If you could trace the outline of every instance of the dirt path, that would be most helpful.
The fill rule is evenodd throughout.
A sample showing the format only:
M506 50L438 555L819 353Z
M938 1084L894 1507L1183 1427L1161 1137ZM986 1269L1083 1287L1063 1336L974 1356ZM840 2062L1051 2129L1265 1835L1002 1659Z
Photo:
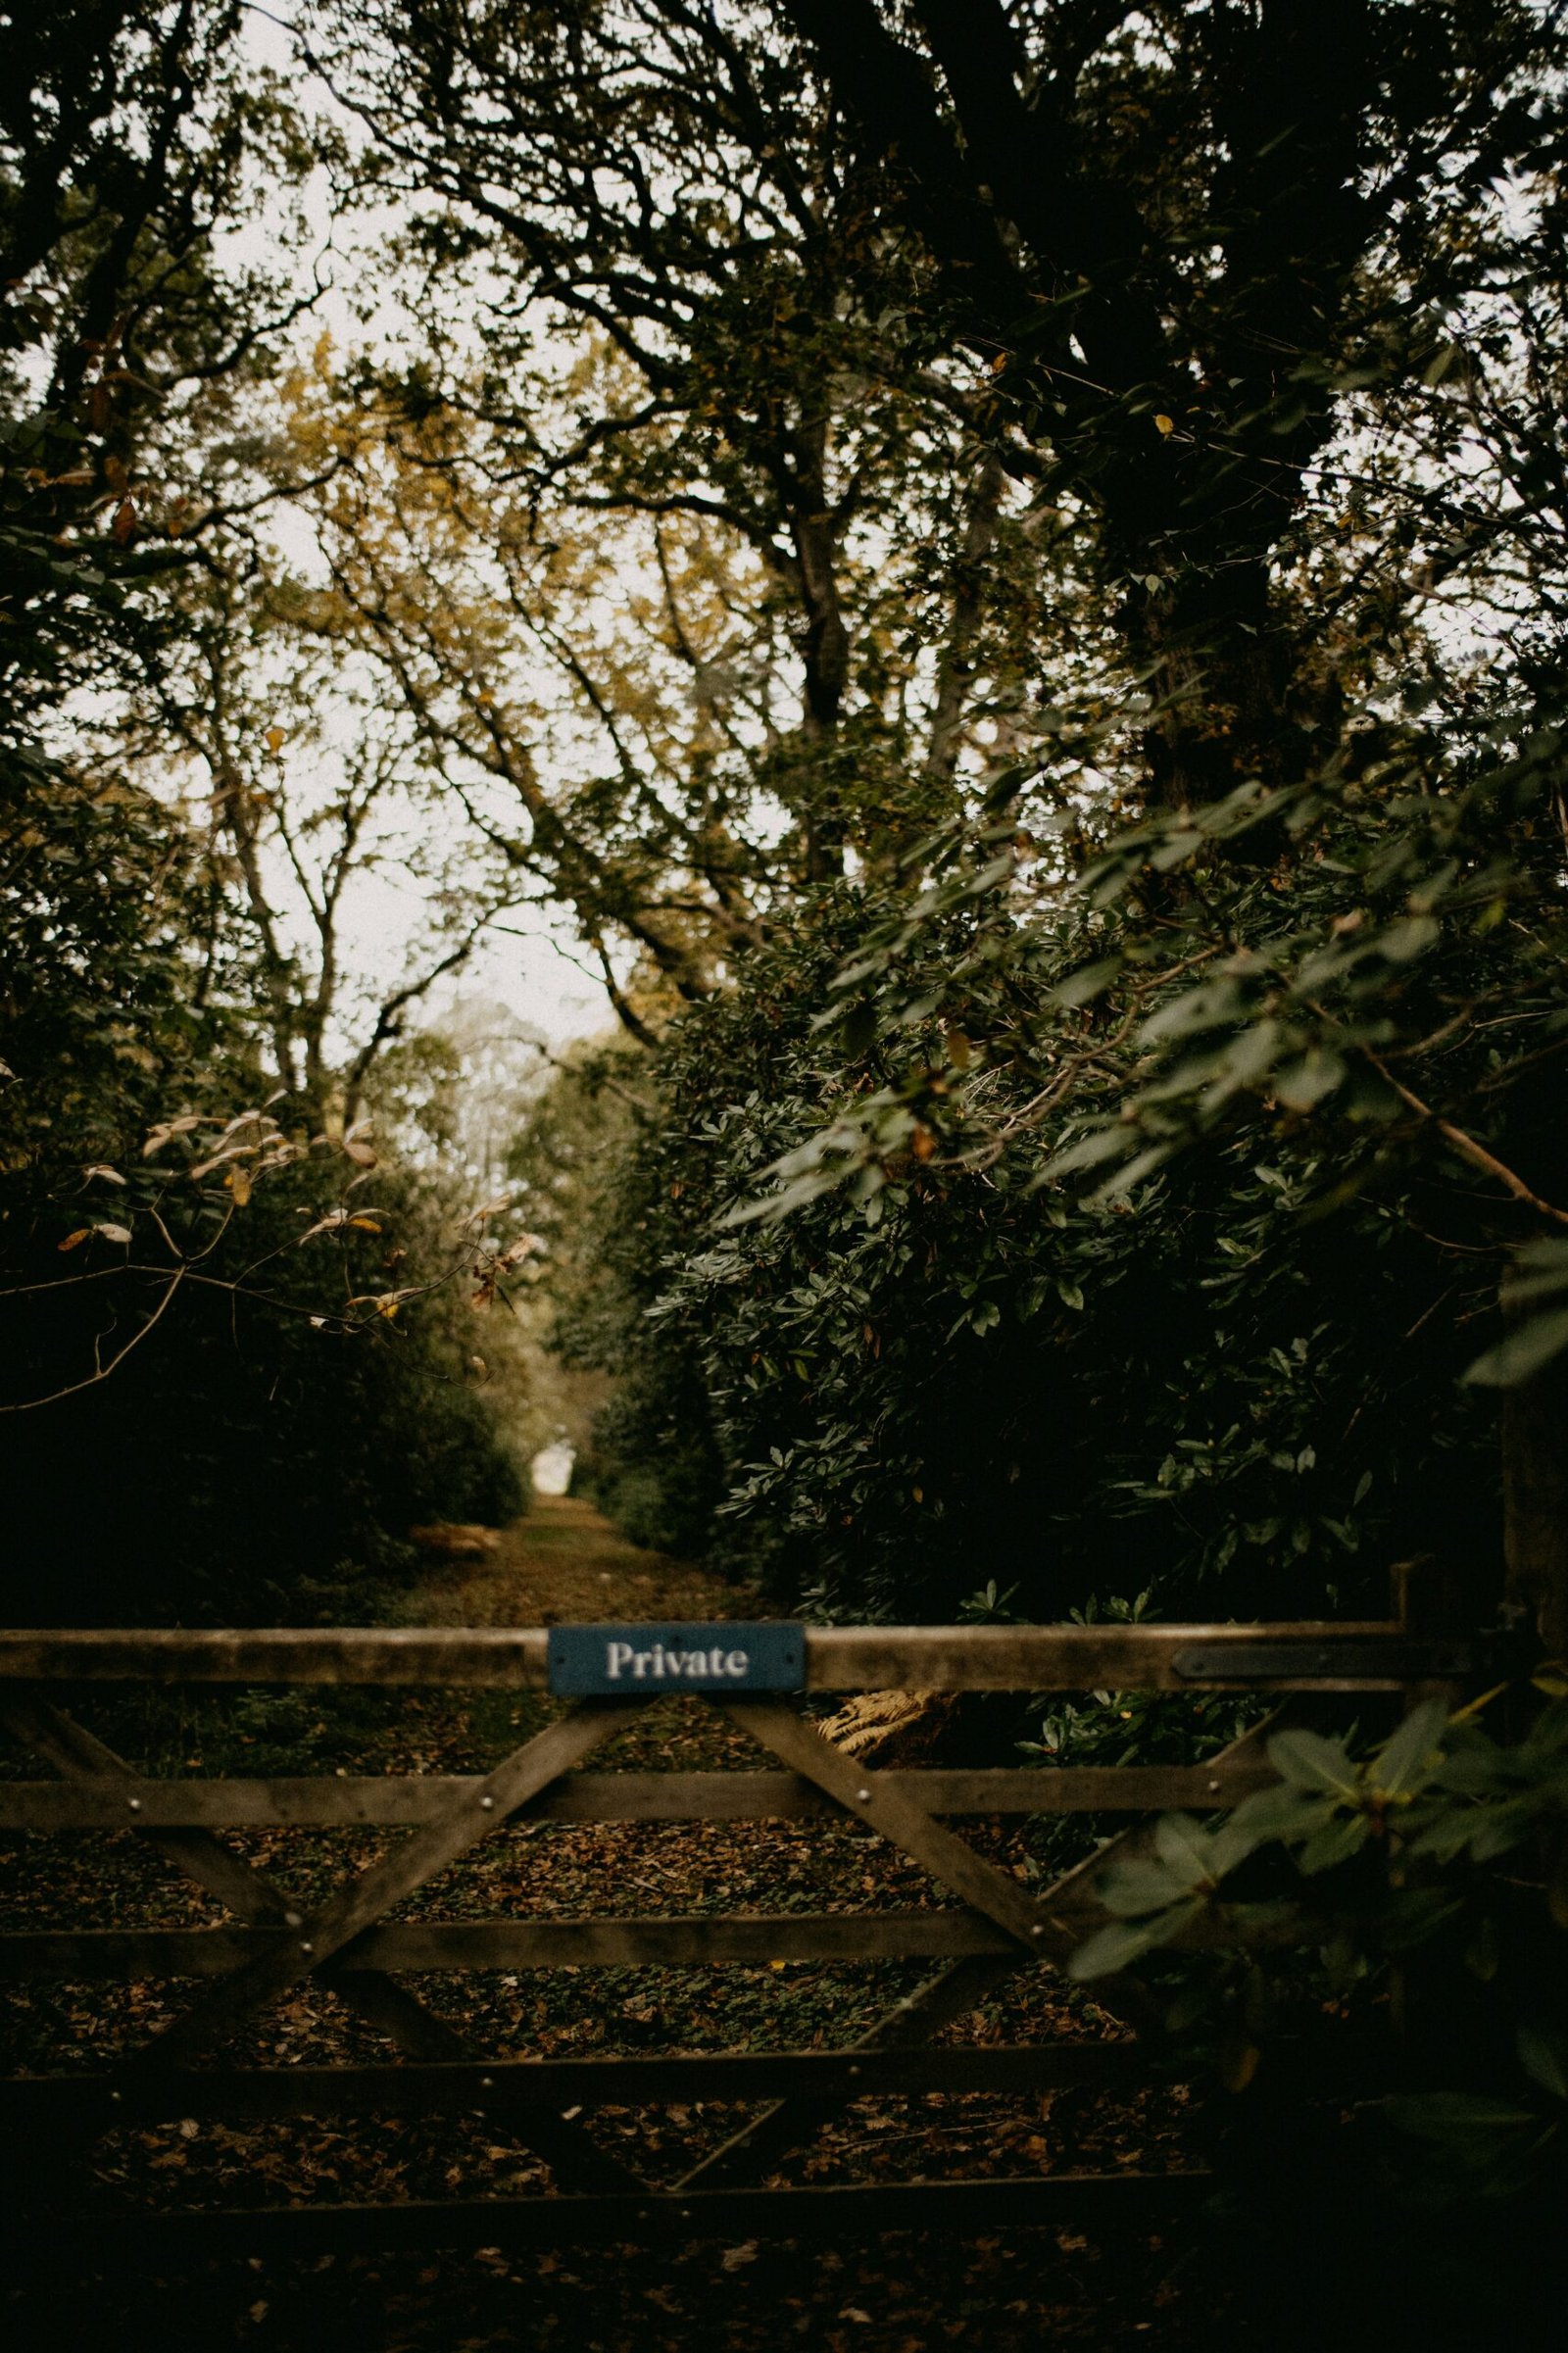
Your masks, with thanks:
M753 1613L730 1585L691 1564L629 1544L583 1498L539 1496L527 1516L500 1534L498 1546L483 1562L460 1572L457 1583L432 1583L419 1598L425 1623L458 1622L475 1625L543 1625L604 1617L718 1616Z
M758 2244L363 2259L210 2269L172 2281L80 2281L38 2302L13 2296L14 2342L138 2347L154 2298L160 2353L185 2347L366 2348L366 2353L686 2353L710 2346L777 2353L781 2340L841 2353L913 2353L963 2342L998 2353L1041 2345L1219 2345L1210 2296L1191 2286L1183 2248L1157 2235L1037 2230L959 2243L906 2235L858 2249ZM576 1825L543 1820L509 1823L402 1911L406 1919L901 1908L948 1901L922 1874L851 1821ZM889 1962L421 1975L412 1986L485 2055L514 2057L844 2045L925 1977L930 1964ZM103 2193L137 2203L238 2205L548 2193L549 2168L484 2117L379 2119L374 2127L189 2125L106 2135L97 2166ZM114 1738L153 1771L453 1771L492 1763L549 1719L557 1704L534 1692L313 1692L248 1696L124 1722ZM1067 2094L860 2101L769 2177L800 2183L1178 2167L1188 2160L1179 2095L1160 2091L1114 2099ZM410 1622L527 1625L602 1617L740 1616L756 1604L698 1568L627 1544L583 1501L546 1497L480 1561L434 1572L406 1608ZM195 1925L215 1910L132 1834L96 1834L13 1855L0 1871L0 1905L17 1925ZM51 1987L15 2005L12 2067L99 2067L183 2007L182 1987ZM316 1984L236 2036L225 2056L242 2066L386 2060L389 2050ZM708 2106L594 2112L593 2135L654 2183L666 2183L736 2128L741 2111ZM719 1711L666 1699L593 1758L594 1767L756 1765L757 1752ZM1046 1972L1026 1971L943 2038L988 2042L1103 2034L1116 2030ZM233 1833L230 1843L311 1901L376 1851L376 1833ZM1029 1868L1018 1831L970 1823L966 1833L1007 1868Z

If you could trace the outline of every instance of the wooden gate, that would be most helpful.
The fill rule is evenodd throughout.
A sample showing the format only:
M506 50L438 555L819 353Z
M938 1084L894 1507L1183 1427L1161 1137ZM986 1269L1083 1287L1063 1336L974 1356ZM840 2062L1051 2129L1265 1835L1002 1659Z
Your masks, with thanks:
M866 1770L788 1698L690 1699L693 1708L722 1704L760 1750L760 1770L666 1772L582 1770L594 1750L637 1720L642 1702L593 1698L569 1706L484 1777L145 1778L49 1696L52 1688L86 1713L96 1684L546 1688L545 1631L430 1629L243 1632L106 1631L0 1634L0 1711L13 1736L55 1773L0 1787L0 1830L29 1834L128 1830L177 1866L229 1917L207 1927L39 1930L0 1936L0 1977L17 1980L193 1983L189 2005L105 2071L76 2064L0 2085L12 2149L24 2151L33 2198L6 2218L23 2246L156 2244L164 2255L495 2245L1000 2226L1175 2206L1205 2194L1203 2173L1048 2174L1036 2179L758 2187L847 2104L880 2095L1018 2091L1138 2083L1146 1997L1126 1976L1095 1992L1128 2032L1108 2039L938 2048L932 2038L1020 1970L1058 1966L1103 1918L1095 1887L1106 1861L1149 1833L1137 1824L1052 1886L1034 1892L950 1826L965 1817L1215 1811L1272 1779L1263 1749L1275 1716L1203 1764L1177 1767ZM518 1823L723 1822L849 1816L911 1860L955 1905L891 1910L409 1921L392 1917L423 1886ZM1398 1692L1453 1688L1480 1668L1479 1643L1417 1635L1406 1620L1352 1625L834 1629L807 1633L806 1691ZM411 1989L410 1977L430 1972L890 1959L931 1962L927 1979L844 2048L556 2059L486 2056ZM84 2196L94 2142L127 2126L180 2120L474 2114L547 2162L551 2189L525 2197L153 2211ZM248 2021L315 1979L403 2054L391 2064L243 2068L222 2064L222 2047ZM734 2102L746 2120L671 2185L643 2181L580 2121L597 2108ZM308 1906L223 1842L222 1830L337 1825L400 1832L371 1865Z

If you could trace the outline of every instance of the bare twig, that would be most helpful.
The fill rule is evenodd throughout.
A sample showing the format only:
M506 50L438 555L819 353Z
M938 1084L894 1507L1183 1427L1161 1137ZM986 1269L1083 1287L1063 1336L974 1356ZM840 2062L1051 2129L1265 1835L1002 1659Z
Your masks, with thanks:
M107 1380L159 1322L187 1274L187 1269L181 1265L173 1273L157 1307L143 1325L107 1364L99 1362L92 1373L82 1380L41 1397L24 1399L13 1404L0 1405L0 1414L15 1414L56 1402Z
M1431 1106L1394 1076L1380 1055L1364 1045L1359 1049L1369 1063L1414 1113L1433 1122L1442 1136L1458 1154L1498 1182L1514 1199L1553 1222L1568 1228L1568 1212L1550 1203L1533 1190L1521 1177L1469 1134L1436 1112Z

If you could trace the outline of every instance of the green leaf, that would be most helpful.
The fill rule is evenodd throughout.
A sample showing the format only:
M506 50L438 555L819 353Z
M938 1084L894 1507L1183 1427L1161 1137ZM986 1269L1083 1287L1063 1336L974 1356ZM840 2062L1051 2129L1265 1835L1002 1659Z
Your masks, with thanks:
M1568 2033L1554 2024L1538 2023L1521 2026L1517 2037L1517 2049L1522 2066L1533 2081L1555 2099L1568 2101Z
M1190 1894L1193 1877L1184 1869L1172 1870L1162 1861L1150 1857L1136 1857L1107 1866L1100 1881L1099 1893L1105 1908L1122 1919L1152 1913Z
M1080 1980L1120 1972L1146 1952L1175 1936L1203 1907L1195 1900L1172 1905L1141 1922L1115 1921L1095 1933L1069 1956L1066 1966L1067 1974Z
M1126 1151L1132 1139L1126 1125L1118 1122L1100 1125L1052 1157L1044 1173L1049 1177L1062 1175L1079 1168L1095 1165Z
M1441 346L1422 371L1421 381L1427 388L1436 388L1442 384L1462 366L1465 356L1461 347L1448 341Z
M1435 1761L1441 1750L1441 1740L1449 1713L1444 1700L1433 1697L1410 1712L1379 1751L1371 1775L1375 1787L1386 1795L1403 1795L1418 1786L1424 1777L1423 1768Z
M1255 1791L1242 1801L1231 1818L1228 1829L1257 1845L1272 1839L1294 1844L1334 1818L1334 1805L1321 1794L1307 1795L1298 1787L1284 1784Z
M1568 1308L1535 1316L1520 1323L1499 1343L1473 1362L1460 1377L1466 1384L1509 1388L1524 1381L1568 1347Z
M1089 1003L1111 985L1121 971L1124 959L1119 954L1079 968L1050 992L1046 1002L1067 1009Z
M1366 1815L1358 1813L1338 1818L1308 1839L1298 1854L1298 1865L1304 1875L1311 1876L1351 1859L1365 1843L1370 1832L1370 1822Z
M1152 1834L1156 1854L1169 1871L1190 1888L1210 1884L1212 1877L1211 1842L1200 1825L1191 1816L1177 1813L1162 1816L1155 1823Z
M1464 1966L1481 1984L1491 1984L1495 1977L1501 1960L1501 1946L1495 1923L1490 1915L1484 1914L1477 1922L1463 1953Z
M1276 1076L1274 1087L1277 1098L1290 1109L1306 1112L1340 1086L1346 1075L1346 1064L1337 1054L1314 1048L1298 1060L1287 1065Z
M1441 2091L1396 2096L1384 2103L1389 2120L1400 2131L1437 2140L1462 2139L1477 2133L1489 2134L1537 2123L1532 2112L1485 2094L1450 2091Z
M1391 960L1402 962L1411 960L1435 943L1441 935L1441 926L1431 915L1412 915L1397 922L1378 937L1375 943L1385 957Z
M1308 1731L1298 1730L1276 1734L1267 1743L1268 1760L1280 1777L1298 1789L1326 1792L1359 1806L1363 1797L1362 1782L1343 1743Z

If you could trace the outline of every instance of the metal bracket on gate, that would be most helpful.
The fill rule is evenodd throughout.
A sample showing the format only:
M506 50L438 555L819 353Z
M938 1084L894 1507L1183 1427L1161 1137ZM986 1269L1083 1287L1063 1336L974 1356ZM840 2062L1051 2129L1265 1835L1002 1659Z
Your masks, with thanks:
M1377 1636L1325 1641L1273 1640L1196 1643L1175 1653L1172 1663L1176 1676L1191 1682L1279 1681L1320 1678L1384 1685L1432 1680L1462 1679L1497 1668L1501 1663L1499 1642L1490 1638L1418 1639Z

